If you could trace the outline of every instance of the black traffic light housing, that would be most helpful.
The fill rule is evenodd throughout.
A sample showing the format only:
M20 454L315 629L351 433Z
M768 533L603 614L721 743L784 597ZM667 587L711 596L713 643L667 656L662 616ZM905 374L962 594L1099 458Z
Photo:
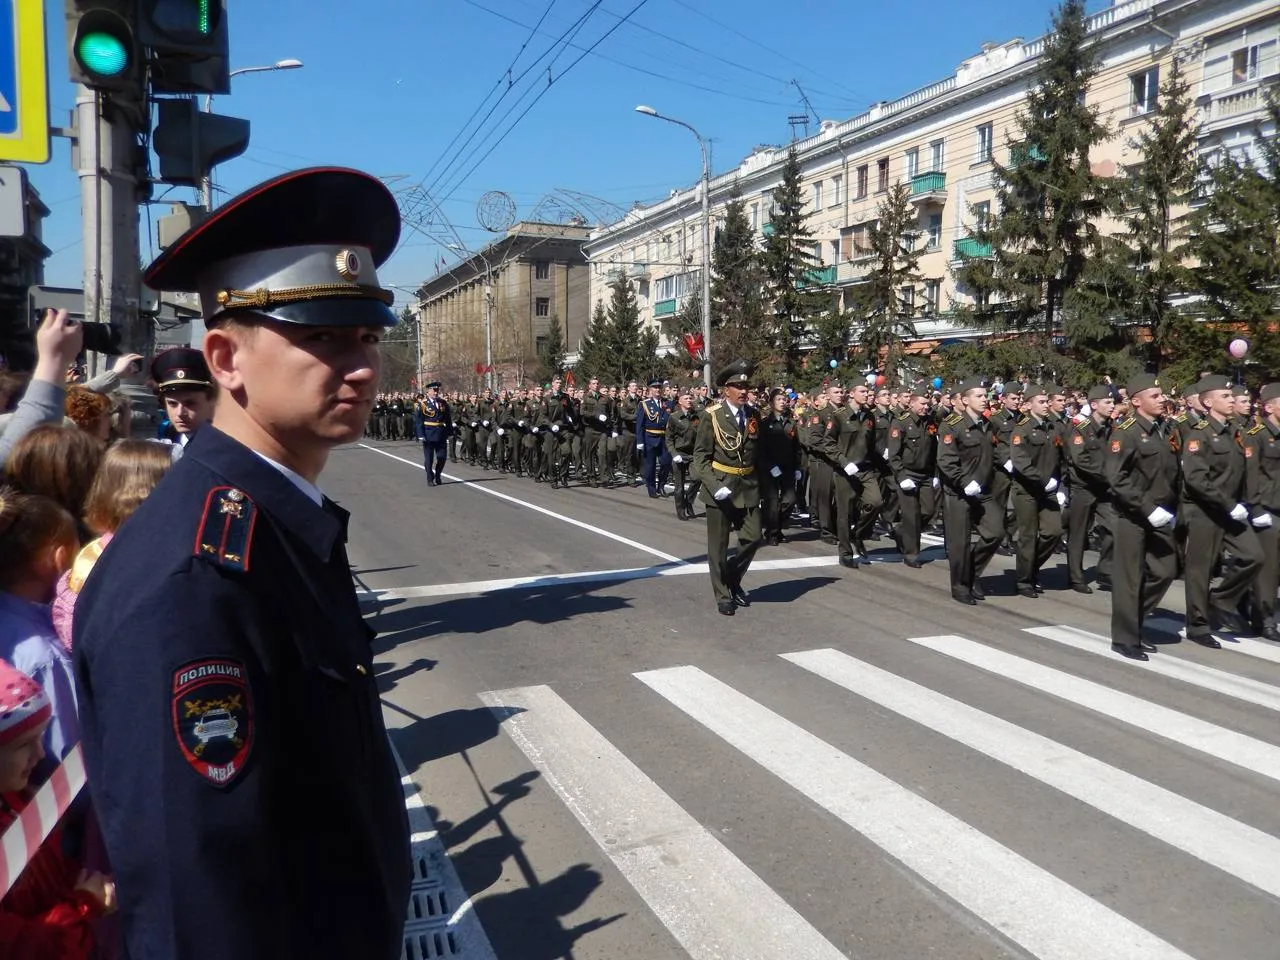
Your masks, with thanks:
M141 100L144 96L145 62L143 46L137 34L137 0L66 0L65 9L69 47L68 62L70 79L93 89Z
M229 61L229 37L224 0L138 0L138 37L141 44L151 50L151 88L153 93L194 93L225 94L230 92Z
M251 126L248 120L198 111L194 98L157 100L156 104L158 112L157 123L152 140L159 162L159 180L170 184L195 186L218 164L242 154L248 146Z

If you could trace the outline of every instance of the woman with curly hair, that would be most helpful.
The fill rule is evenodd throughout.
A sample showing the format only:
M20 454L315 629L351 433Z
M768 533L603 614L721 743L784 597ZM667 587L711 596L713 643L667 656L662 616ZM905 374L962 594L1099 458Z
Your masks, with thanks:
M109 397L80 386L69 386L66 391L64 402L65 416L79 428L91 436L106 444L111 438L111 422L112 402Z

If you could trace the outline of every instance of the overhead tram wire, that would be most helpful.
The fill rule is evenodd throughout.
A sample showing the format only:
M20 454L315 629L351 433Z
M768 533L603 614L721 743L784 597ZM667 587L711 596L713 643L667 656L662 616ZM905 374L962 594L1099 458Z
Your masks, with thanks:
M587 21L600 6L603 0L594 0L590 7L562 33L529 65L511 82L489 109L440 171L425 190L430 196L480 132L501 103L535 67L539 68L543 61L554 52L548 69L554 66L566 47L584 27ZM445 159L457 138L450 144L419 182L420 186L428 180L441 161ZM517 103L535 86L531 83L519 96ZM491 135L490 131L485 134L486 138ZM503 119L512 111L508 110Z
M556 76L548 78L548 83L539 89L537 96L528 105L476 161L461 178L455 178L448 182L447 190L453 190L462 185L507 137L554 84L566 76L587 56L623 25L649 1L639 0L616 24L608 29ZM466 157L468 162L476 151Z

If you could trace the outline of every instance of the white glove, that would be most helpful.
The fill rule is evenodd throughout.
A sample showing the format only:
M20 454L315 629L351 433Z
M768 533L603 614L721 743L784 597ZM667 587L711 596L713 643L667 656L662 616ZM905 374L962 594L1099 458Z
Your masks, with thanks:
M979 495L982 491L982 486L975 480L971 480L963 489L963 494L967 497L973 497Z
M1007 459L1003 464L1003 468L1007 473L1011 475L1014 473L1014 469L1013 464L1011 459Z
M620 434L616 431L611 432L611 438L617 438Z
M913 491L917 489L917 482L910 478L906 478L899 482L900 489L907 491Z
M505 428L499 427L496 432L500 437L505 435Z
M770 471L770 475L776 479L782 475L782 472L779 466L774 465Z
M602 422L607 421L607 415L602 413L598 415L598 420Z
M889 452L887 447L881 451L882 457L887 461L889 457Z
M723 486L713 493L713 498L717 501L721 501L731 496L731 490L727 486Z
M519 420L517 424L517 426L522 428L525 426L525 422L523 420Z
M490 423L487 419L482 421L482 426L486 428L490 427Z
M859 470L856 464L851 462L844 467L844 472L847 476L852 477L856 475L859 471Z
M474 429L478 428L479 424L477 421L473 421L470 425L472 429Z
M1162 507L1157 507L1147 516L1147 521L1153 528L1158 529L1168 525L1174 521L1174 514Z
M1068 496L1066 490L1057 490L1056 497L1057 501L1060 508L1064 508L1067 504L1068 500Z
M1053 493L1058 489L1059 481L1055 478L1051 477L1044 483L1044 489L1049 493Z
M636 450L641 451L643 451L644 447L644 443L638 443L634 446L636 446Z
M934 489L940 488L940 479L936 476L932 478L932 485Z
M683 456L679 454L675 454L672 458L674 464L679 464L683 463Z
M803 474L801 470L798 469L794 471L794 478L797 482L802 478Z
M535 425L532 429L532 433L535 434L539 433L540 428L536 426Z
M551 431L554 433L558 433L561 427L557 424L553 424L551 427Z
M1255 528L1262 529L1270 528L1272 525L1272 518L1269 512L1263 511L1251 519L1251 523Z
M1244 522L1248 517L1248 509L1243 503L1237 503L1230 512L1230 518L1238 522Z

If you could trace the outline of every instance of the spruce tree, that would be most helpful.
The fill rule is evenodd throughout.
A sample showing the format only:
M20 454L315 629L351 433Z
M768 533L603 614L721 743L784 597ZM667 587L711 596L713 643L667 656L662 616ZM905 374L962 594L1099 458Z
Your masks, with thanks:
M762 258L767 285L768 302L772 310L771 341L780 365L788 379L793 378L801 367L801 347L807 333L810 319L830 306L832 298L814 287L808 275L820 264L813 250L813 233L805 224L808 216L803 209L802 169L793 143L782 169L782 183L774 190L770 226L765 241Z
M645 364L642 345L642 332L638 305L635 292L626 276L620 275L609 284L611 296L607 312L608 321L605 344L609 375L607 379L620 384L637 377Z
M1095 53L1087 48L1084 0L1063 0L1053 17L1052 29L1046 41L1036 85L1030 91L1009 138L1009 163L992 156L998 214L975 228L974 239L991 254L967 259L956 271L957 278L976 293L976 304L957 311L957 321L997 332L1034 333L1048 341L1057 327L1063 327L1069 346L1095 350L1117 336L1108 321L1077 320L1070 311L1070 299L1100 241L1097 220L1108 194L1106 182L1090 170L1090 151L1110 135L1097 107L1085 104L1088 88L1097 71Z
M549 382L553 377L563 373L566 350L560 323L558 315L551 315L546 339L538 351L539 365L537 375L540 382Z
M898 181L877 208L877 223L872 225L869 239L874 262L863 283L855 287L853 293L853 313L860 326L859 337L862 358L867 368L882 369L890 383L898 380L898 366L907 341L916 336L915 319L922 314L924 304L918 288L924 279L918 267L923 251L918 245L920 234L917 214L910 200L910 188Z
M765 274L754 236L737 183L731 189L724 221L716 233L712 255L711 304L711 359L713 372L739 358L758 366L764 362L769 352L769 324L764 296Z

